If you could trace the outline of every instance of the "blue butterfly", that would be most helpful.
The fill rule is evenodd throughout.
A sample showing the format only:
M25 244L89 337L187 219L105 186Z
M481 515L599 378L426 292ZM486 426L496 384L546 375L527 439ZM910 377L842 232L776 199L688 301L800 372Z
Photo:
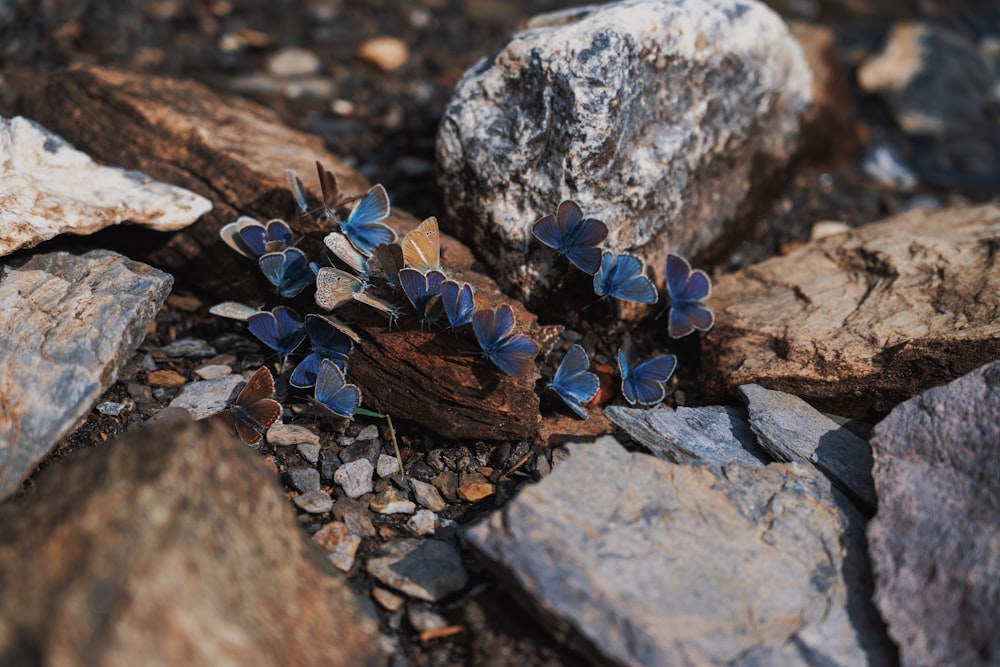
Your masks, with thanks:
M247 320L247 326L251 333L269 348L275 351L282 357L282 361L306 339L306 333L297 313L293 310L283 306L278 306L271 312L263 311L250 316Z
M561 202L555 215L546 215L535 222L532 227L532 233L540 242L562 254L572 263L583 271L592 275L597 272L601 264L602 252L596 246L606 239L608 232L606 224L598 220L589 218L584 219L582 211L576 203L571 200Z
M367 257L371 256L377 246L383 243L391 243L396 241L396 234L390 227L380 222L388 217L390 209L388 196L383 186L379 184L371 188L368 192L349 214L346 220L342 220L338 217L334 216L342 231L356 248Z
M322 360L327 358L345 372L348 357L353 348L352 340L332 322L320 315L307 314L304 327L311 344L311 352L296 367L292 373L288 383L297 388L304 388L313 386Z
M308 213L308 205L304 187L301 181L294 170L289 168L285 170L286 179L288 183L299 214L304 215Z
M596 294L602 297L612 297L622 300L651 304L656 303L658 296L657 290L651 281L644 273L644 264L640 258L625 254L615 256L605 251L602 255L600 267L594 277L594 289Z
M446 279L442 272L435 270L424 273L412 268L404 268L399 271L399 280L404 292L419 315L422 325L436 321L438 316L430 314L440 300L442 284Z
M662 401L666 395L665 384L673 374L677 365L677 357L671 354L657 357L640 364L634 368L630 368L624 352L619 348L618 353L618 361L622 382L622 391L627 401L633 405L652 406Z
M532 361L539 349L536 343L524 336L514 333L515 318L510 306L505 304L494 310L479 310L473 316L472 321L474 332L485 356L502 370L511 376L520 377L527 372Z
M355 385L347 383L343 372L330 359L323 359L320 364L315 383L313 403L339 417L351 419L355 408L359 407L361 403L361 393L359 388Z
M279 295L286 298L295 297L314 281L315 276L305 253L299 249L292 247L279 251L266 253L259 258L259 265L266 278L275 286Z
M242 216L237 221L225 225L220 231L220 236L227 245L241 254L252 259L257 259L265 253L280 251L290 246L292 242L292 232L289 226L283 220L277 219L270 220L266 225L249 216Z
M589 372L590 363L589 358L584 348L577 344L572 346L565 356L548 387L554 391L572 410L582 418L588 419L589 415L584 409L584 405L590 402L597 394L599 387L599 378L593 373Z
M476 312L473 288L468 282L460 284L453 280L445 280L441 286L441 300L450 324L453 329L457 329L472 322L473 316Z
M668 325L668 333L671 338L680 338L688 335L695 331L709 331L714 324L714 314L702 302L711 295L711 280L703 270L692 270L687 260L671 252L666 259L666 280L667 290L670 300L670 309Z

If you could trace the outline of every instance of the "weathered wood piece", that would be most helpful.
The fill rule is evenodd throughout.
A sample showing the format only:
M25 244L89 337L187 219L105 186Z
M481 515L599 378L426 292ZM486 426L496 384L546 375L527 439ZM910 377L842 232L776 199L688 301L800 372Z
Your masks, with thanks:
M918 210L813 242L794 251L718 279L709 302L716 312L716 327L704 337L701 378L706 401L719 401L734 396L739 385L755 383L801 397L821 411L865 419L885 413L901 401L1000 357L1000 264L994 260L1000 241L1000 206L987 205L930 211Z
M86 451L42 472L30 493L0 507L0 662L4 664L127 665L361 665L374 667L384 662L377 647L377 623L359 607L356 597L299 528L292 509L270 473L253 451L211 422L197 424L182 413L102 447Z

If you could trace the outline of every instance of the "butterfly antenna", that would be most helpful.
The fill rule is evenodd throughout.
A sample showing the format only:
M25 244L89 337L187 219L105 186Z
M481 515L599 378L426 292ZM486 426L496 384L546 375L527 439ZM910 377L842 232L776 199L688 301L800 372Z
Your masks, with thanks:
M580 309L580 313L598 304L607 300L606 296L598 299L592 302Z

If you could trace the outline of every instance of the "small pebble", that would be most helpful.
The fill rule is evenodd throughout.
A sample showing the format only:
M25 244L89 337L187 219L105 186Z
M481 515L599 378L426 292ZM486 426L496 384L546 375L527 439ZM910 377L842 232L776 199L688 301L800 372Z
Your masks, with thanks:
M434 485L412 478L410 478L410 485L416 500L420 505L434 512L438 512L442 511L447 507L446 502L438 490Z
M96 410L101 414L111 416L120 416L128 407L126 404L118 402L108 401L99 403L96 407Z
M385 588L378 586L374 586L372 592L372 596L375 601L388 611L394 612L400 610L405 603L405 598Z
M290 47L279 50L268 59L267 67L270 74L276 77L285 78L300 77L314 74L319 71L322 63L318 55L311 51L295 47Z
M319 462L321 478L331 480L335 472L342 464L341 460L337 454L330 450L323 449L319 453Z
M394 514L413 514L416 510L416 506L414 502L406 498L404 494L399 490L395 488L390 488L375 495L372 499L369 504L370 509L381 514L387 515Z
M301 493L305 494L317 490L321 488L321 481L319 471L313 468L299 467L289 469L286 473L291 484L295 488Z
M397 70L407 62L409 54L407 45L400 39L389 36L379 36L367 40L360 45L357 51L357 55L360 59L375 65L384 71L389 72Z
M409 596L431 602L436 602L464 588L468 580L459 552L450 544L437 540L425 540L414 538L399 538L383 545L365 565L366 571L379 582Z
M495 486L487 482L475 482L461 486L457 490L458 497L467 502L476 502L492 495L495 493Z
M294 496L293 501L297 507L311 514L320 514L328 512L333 508L333 500L327 492L321 489L317 489L295 497Z
M457 499L458 477L455 473L449 470L445 470L430 481L446 499L453 501Z
M339 497L334 505L333 514L336 519L346 524L352 534L364 537L373 537L377 534L372 521L372 515L365 502L349 498Z
M357 108L355 104L349 100L337 99L330 102L330 109L333 114L340 116L351 116L355 115Z
M267 432L267 441L271 444L277 446L287 446L308 443L319 444L319 436L308 428L298 425L276 423L269 428Z
M376 440L379 438L379 434L377 426L371 424L364 427L354 438L355 442L370 441Z
M213 364L211 365L205 365L194 370L194 374L200 379L207 380L217 379L232 374L232 369L229 365Z
M140 365L140 369L148 372L151 371L155 371L157 367L155 361L151 355L147 353L142 358Z
M340 457L345 463L354 461L362 458L367 460L372 464L373 470L381 450L381 446L379 442L374 440L363 440L352 444L340 452Z
M170 358L181 358L200 359L216 356L217 350L205 341L201 339L186 337L176 340L159 350Z
M384 454L380 454L377 460L376 467L376 472L380 478L390 477L400 471L397 459L393 456Z
M410 602L407 606L407 618L413 628L419 632L424 632L443 628L447 627L448 623L446 619L439 614L432 611L422 604L414 602Z
M125 382L125 388L131 398L138 403L152 403L152 390L148 385L137 382Z
M367 458L360 459L345 463L338 468L333 477L335 483L341 486L348 498L357 498L373 490L372 476L375 468Z
M192 313L197 311L203 305L201 300L194 296L177 294L170 294L166 300L167 304L180 310L185 312Z
M321 447L318 443L301 443L297 445L297 451L305 460L314 465L318 463Z
M148 372L145 380L150 386L175 389L181 387L187 383L186 377L172 370L159 370Z
M426 509L422 509L414 513L407 522L407 528L415 534L419 536L429 536L434 534L437 520L437 515L431 511Z
M361 538L351 533L347 525L336 520L324 526L311 537L314 543L326 552L329 560L334 566L343 571L349 571L353 564L356 553L361 543Z
M170 407L184 408L196 419L202 419L226 408L228 401L232 398L237 387L243 382L243 377L236 375L230 375L219 379L197 381L185 385L181 391L170 403Z
M826 237L844 233L850 231L851 227L845 223L840 221L819 221L812 226L810 233L810 241L814 242Z

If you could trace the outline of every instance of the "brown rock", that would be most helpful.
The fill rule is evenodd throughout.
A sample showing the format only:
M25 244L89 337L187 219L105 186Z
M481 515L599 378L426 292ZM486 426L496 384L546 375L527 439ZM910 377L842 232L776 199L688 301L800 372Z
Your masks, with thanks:
M709 302L716 312L716 326L705 338L702 377L706 403L733 396L738 385L753 383L796 395L822 411L854 417L881 415L903 400L1000 357L1000 264L993 261L994 247L1000 243L1000 206L991 205L930 211L918 210L812 243L782 257L777 257L719 279Z
M284 127L273 112L245 100L223 97L195 83L114 71L96 67L73 67L54 74L23 100L27 113L95 156L147 172L154 177L183 186L212 198L216 208L192 227L145 248L143 256L156 265L170 269L216 299L250 300L274 291L250 262L225 246L218 236L219 228L243 214L265 219L292 216L294 207L283 169L294 168L318 202L315 161L319 160L334 173L345 194L365 193L370 183L324 149L322 139ZM417 422L448 438L524 439L533 435L538 423L538 398L534 392L535 372L517 380L507 377L479 355L477 342L468 331L457 338L420 333L415 321L403 320L403 329L388 330L383 316L351 306L359 330L368 335L352 356L350 379L362 389L365 407ZM491 279L471 271L473 256L466 246L442 233L442 258L452 276L474 284L479 307L493 307L506 302ZM296 231L307 235L299 247L315 256L324 248L322 241L331 224L305 215L291 222ZM519 331L537 340L543 334L534 317L517 303L513 305ZM394 208L388 222L401 234L417 226L415 218ZM306 312L317 309L306 293L299 307ZM138 243L133 237L127 242L134 249Z
M152 386L170 388L178 388L184 385L187 381L185 377L178 372L169 370L158 370L147 373L146 378L147 383Z
M360 45L357 52L359 58L375 65L384 71L389 72L395 71L407 63L409 52L406 43L396 37L388 36L379 36L367 40Z
M457 495L463 500L467 502L476 502L492 495L495 493L495 486L487 482L473 482L457 488Z
M0 510L0 657L31 655L38 664L116 665L148 664L152 655L159 664L210 665L381 665L376 645L377 624L362 611L343 579L333 576L297 527L292 510L255 454L211 422L196 424L185 416L165 421L43 471L33 492Z

